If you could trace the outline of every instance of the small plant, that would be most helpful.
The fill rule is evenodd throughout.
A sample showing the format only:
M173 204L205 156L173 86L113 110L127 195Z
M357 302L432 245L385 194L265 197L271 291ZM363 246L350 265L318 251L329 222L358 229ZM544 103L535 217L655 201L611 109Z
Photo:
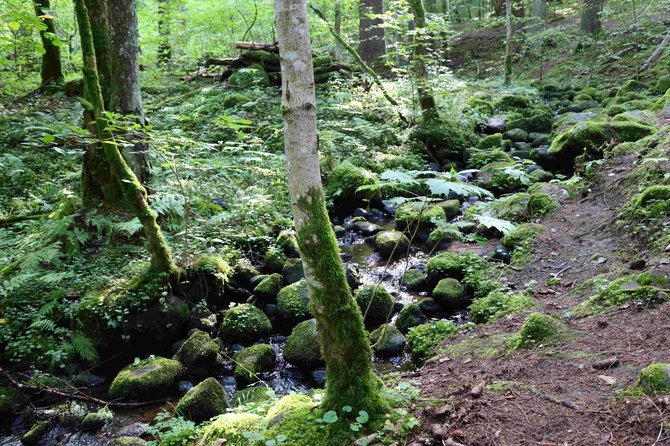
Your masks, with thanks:
M196 437L196 426L193 422L180 417L172 417L167 411L163 410L162 412L158 413L154 419L155 423L148 429L148 433L156 439L148 442L148 446L189 446Z

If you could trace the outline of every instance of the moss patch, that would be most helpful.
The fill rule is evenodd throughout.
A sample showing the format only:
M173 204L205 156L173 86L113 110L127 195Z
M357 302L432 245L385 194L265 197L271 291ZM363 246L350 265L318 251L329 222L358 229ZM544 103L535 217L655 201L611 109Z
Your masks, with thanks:
M247 384L253 383L259 381L261 373L269 371L273 369L276 361L276 356L275 352L271 346L266 344L257 344L239 351L235 356L235 365L234 376L241 382Z
M648 366L641 371L636 382L632 388L630 393L642 394L652 396L661 395L670 392L670 364L656 363Z
M534 307L536 303L532 298L524 294L517 294L509 295L498 291L489 294L485 297L475 299L469 307L470 313L470 320L475 323L485 323L493 321L501 317L513 314L517 314Z
M537 347L553 339L564 330L559 321L547 315L535 312L531 314L524 323L519 333L509 340L509 346L511 350L515 350L525 348Z
M176 406L176 412L182 416L195 422L200 423L208 420L225 412L228 406L225 390L214 377L210 377L189 390L179 401Z
M324 363L320 348L316 327L316 319L311 319L300 323L293 329L283 349L283 357L289 362L300 368L309 370Z
M664 276L654 274L647 272L626 276L612 281L601 287L601 289L587 301L579 305L573 312L577 315L598 313L610 308L629 302L633 302L643 307L653 304L670 300L670 296L668 290L668 281Z
M248 446L249 442L244 435L245 432L257 432L263 429L265 424L265 420L258 415L248 413L229 413L220 416L213 420L212 423L205 427L199 444L203 446L214 446L221 439L226 439L226 446Z
M258 339L269 335L272 330L272 324L266 315L258 308L249 304L242 304L229 309L225 314L220 328L222 339L226 342L230 343L239 342L252 342Z
M110 397L115 399L118 398L137 399L160 396L169 393L176 385L180 377L184 375L185 369L182 364L175 360L159 357L154 357L140 361L125 368L119 372L111 384L109 390Z
M357 290L355 298L361 312L364 316L364 323L367 328L375 328L384 323L389 319L394 305L394 300L387 290L381 286L366 285Z
M309 289L305 279L301 279L300 281L282 288L277 297L277 308L280 316L286 323L294 324L311 318L312 316L309 307Z
M444 340L457 334L457 329L453 323L445 321L438 321L417 326L410 329L407 336L407 348L413 360L419 362L429 359L434 353L436 349Z

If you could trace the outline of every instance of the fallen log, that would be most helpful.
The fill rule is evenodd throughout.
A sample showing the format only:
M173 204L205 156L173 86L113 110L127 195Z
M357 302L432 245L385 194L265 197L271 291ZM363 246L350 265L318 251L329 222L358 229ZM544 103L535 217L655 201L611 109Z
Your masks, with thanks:
M278 47L276 43L265 43L245 42L239 41L235 43L235 49L250 50L262 50L270 52L278 53L279 51Z

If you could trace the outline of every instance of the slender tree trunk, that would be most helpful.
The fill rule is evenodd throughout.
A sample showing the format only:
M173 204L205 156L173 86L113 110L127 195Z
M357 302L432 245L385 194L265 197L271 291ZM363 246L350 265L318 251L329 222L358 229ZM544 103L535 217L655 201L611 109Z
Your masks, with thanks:
M111 80L110 110L123 115L134 115L141 126L145 124L144 113L140 86L138 25L135 0L113 0L108 3L112 63L114 67ZM134 146L124 151L124 156L135 174L143 185L147 183L148 163L148 143L139 141Z
M413 49L413 68L417 84L417 90L424 121L428 121L438 118L437 108L428 77L426 62L427 57L426 20L426 12L423 4L423 0L410 0L410 4L414 19L414 23L416 28L415 33Z
M89 17L94 44L99 81L103 97L105 108L109 107L111 96L111 83L113 67L112 63L110 41L110 31L108 18L107 5L108 0L85 0L86 6L89 12ZM115 2L118 0L110 0L110 2Z
M341 0L336 0L335 7L335 12L334 29L336 34L341 37L342 15L342 7ZM335 55L335 62L341 62L342 56L342 46L339 40L336 38Z
M546 28L547 14L547 0L532 0L530 8L530 12L532 20L531 31L540 31Z
M383 64L383 60L385 53L385 34L383 26L383 19L380 17L372 17L370 16L383 14L383 0L360 0L359 11L360 16L359 20L359 40L360 42L359 53L368 66L376 67Z
M582 11L580 27L582 32L592 35L598 34L601 28L600 13L603 4L603 0L584 0L583 10Z
M502 17L505 12L505 0L492 0L492 3L494 11L494 15L498 17Z
M112 140L113 137L107 128L104 103L97 70L94 41L89 14L84 0L75 0L75 9L80 31L82 51L86 106L94 119L96 135L102 140L101 145L108 163L108 167L117 183L123 192L125 198L135 215L141 223L148 242L151 259L151 266L153 271L172 273L174 268L170 251L164 239L156 220L156 215L148 205L146 191L128 166L117 146Z
M159 17L158 26L158 31L161 38L161 43L159 44L157 61L159 66L167 66L171 61L172 55L172 51L169 39L170 35L169 18L167 7L168 0L158 0L158 13Z
M505 60L504 64L505 74L504 81L505 85L510 85L512 76L512 48L511 50L512 42L512 0L506 0L506 35L505 56Z
M41 81L43 85L54 83L62 83L64 79L62 68L60 47L53 44L47 34L56 34L55 25L53 19L44 17L50 10L50 0L37 0L35 3L35 10L37 17L41 19L47 29L40 32L41 41L45 52L42 56L41 73Z
M316 102L312 62L312 53L305 0L275 0L275 14L282 73L282 108L284 119L284 134L290 197L295 227L317 325L322 351L327 367L326 394L323 407L340 411L344 405L355 406L355 412L363 409L376 419L388 409L380 391L380 381L373 373L371 361L371 348L363 325L362 316L348 287L336 240L326 210L320 175L316 121Z

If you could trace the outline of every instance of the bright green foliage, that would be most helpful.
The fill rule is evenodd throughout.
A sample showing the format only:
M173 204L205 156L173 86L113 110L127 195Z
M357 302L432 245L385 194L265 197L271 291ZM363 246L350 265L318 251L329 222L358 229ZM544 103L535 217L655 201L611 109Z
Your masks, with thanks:
M256 382L260 380L260 374L272 370L275 364L276 358L275 352L271 346L266 344L257 344L242 350L236 353L234 358L235 364L235 376L240 382L248 384Z
M500 287L500 283L489 277L491 274L491 267L485 260L473 253L457 253L447 252L431 258L426 265L426 271L429 284L436 285L442 278L453 278L461 281L465 286L466 293L472 294L476 297L484 296L490 292Z
M175 409L177 413L199 424L225 412L228 406L225 390L215 378L210 377L189 390L178 402Z
M285 360L300 368L309 370L319 365L323 364L323 360L316 328L316 321L313 319L301 322L294 327L283 349L283 355Z
M544 230L544 226L532 223L527 223L518 226L513 230L504 236L502 240L503 245L512 251L512 264L517 265L524 265L530 258L533 241L539 237Z
M515 294L511 295L497 291L488 294L487 296L475 299L469 307L470 313L470 320L475 323L485 323L490 322L507 315L517 314L534 307L535 301L530 297L525 294Z
M328 176L325 183L325 192L326 196L335 207L340 203L351 200L360 202L367 196L363 193L357 191L360 187L373 184L377 181L376 176L372 173L347 161L345 161L337 166Z
M500 162L505 163L511 163L513 160L507 153L497 148L490 150L483 150L471 151L467 166L473 169L480 169L487 164ZM501 147L499 145L495 147Z
M220 416L213 420L212 423L205 427L202 433L202 436L199 441L204 446L214 446L218 440L226 438L226 446L248 446L248 441L244 434L246 432L252 432L261 430L264 426L265 422L259 415L248 413L229 413Z
M636 382L631 390L632 393L637 393L652 396L662 395L670 392L670 364L659 363L655 363L644 368L640 373Z
M364 316L365 324L367 328L375 328L389 320L394 303L394 299L384 287L380 286L365 285L357 290L355 298L361 312Z
M173 389L179 379L185 374L185 369L182 364L175 360L158 357L152 357L130 365L120 371L111 384L109 390L110 397L115 399L120 398L124 398L139 399L149 397L154 397L167 394Z
M664 276L646 272L622 277L608 283L603 287L594 295L576 309L576 313L597 313L612 307L620 305L629 302L633 302L643 307L645 307L651 304L670 300L670 296L668 293L668 281Z
M224 341L229 343L240 342L252 342L258 339L269 335L272 329L272 324L266 315L258 308L250 304L241 304L230 309L225 313L221 327L221 336Z
M524 323L519 333L512 338L509 342L510 349L514 350L524 348L529 348L538 346L552 340L557 335L564 330L559 321L547 315L535 312L531 314Z
M282 434L286 439L286 444L297 446L326 446L334 443L328 443L331 441L336 441L329 433L324 431L323 426L319 423L320 415L323 411L316 411L306 405L297 407L291 410L282 411L282 415L274 425L268 429L264 437L275 438Z
M453 278L446 278L440 280L435 287L432 293L432 297L446 310L455 310L462 309L466 303L463 287L459 281Z
M426 318L418 304L412 303L403 308L398 315L395 322L396 327L401 333L406 334L412 328L422 324L426 321Z
M315 402L311 398L304 394L298 393L292 393L281 398L272 405L267 411L266 418L270 420L281 414L294 410L305 408L313 408L316 406Z
M247 68L243 68L236 71L229 77L227 82L231 85L243 88L261 87L265 87L269 86L269 79L267 74L261 65L254 65Z
M296 323L311 318L311 312L309 308L309 289L305 278L297 282L282 288L277 297L277 307L280 317L285 321L292 323Z
M532 101L530 97L519 95L505 95L498 99L495 103L495 107L496 111L509 111L518 109L522 109L530 107Z
M539 192L531 194L528 200L528 212L531 217L546 217L554 213L558 208L558 204L554 198L548 194Z
M450 322L442 321L428 323L411 328L407 335L407 347L413 360L417 362L421 362L427 360L432 356L436 349L444 340L457 334L457 328Z

